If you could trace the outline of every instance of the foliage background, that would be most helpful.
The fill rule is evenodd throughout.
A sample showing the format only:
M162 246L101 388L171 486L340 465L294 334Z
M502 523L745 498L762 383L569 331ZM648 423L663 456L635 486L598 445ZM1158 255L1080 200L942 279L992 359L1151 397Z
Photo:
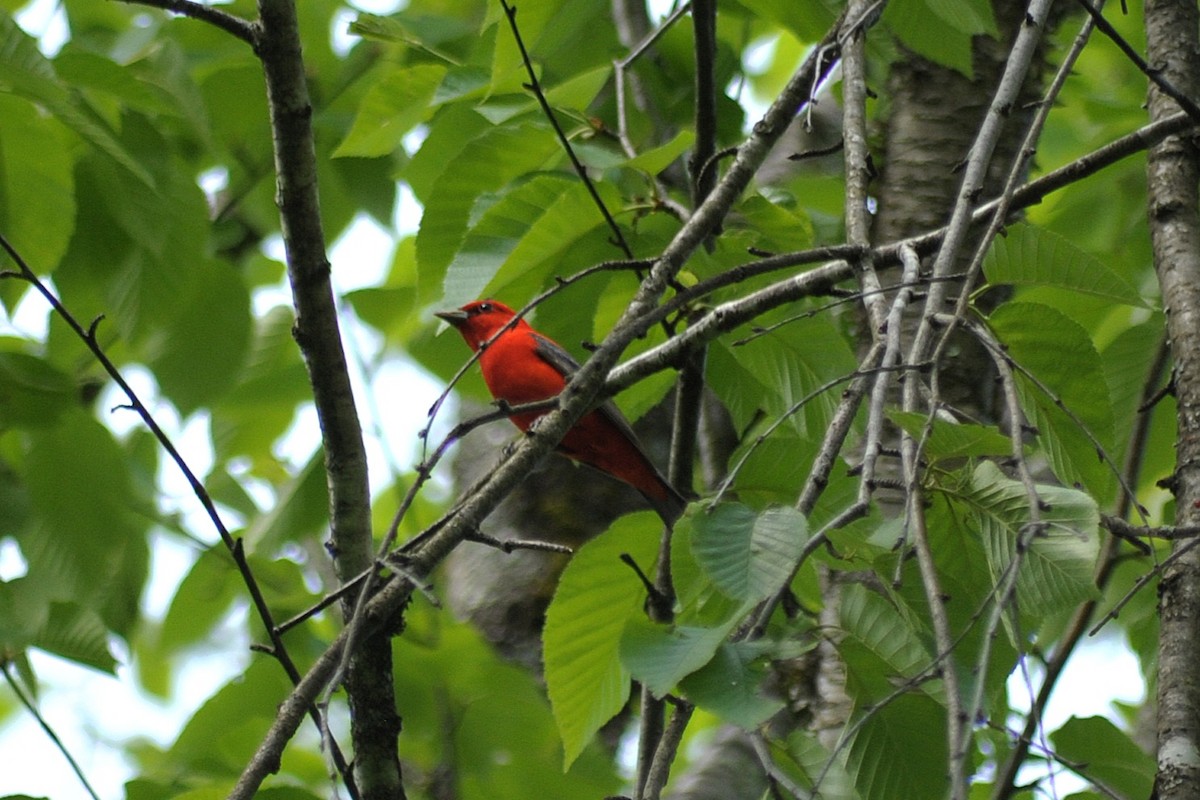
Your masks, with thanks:
M85 326L102 315L96 339L114 363L133 373L156 413L179 418L213 453L200 477L238 536L279 620L310 607L335 583L321 543L329 523L321 454L295 445L314 441L309 377L291 335L292 309L269 289L283 282L271 136L258 58L245 44L208 25L132 5L63 0L71 37L51 59L11 17L23 2L0 3L0 229ZM413 358L445 382L465 360L460 341L436 334L428 311L492 293L518 305L564 276L621 255L533 98L500 6L464 0L416 0L395 16L357 14L330 0L298 5L314 114L321 210L328 242L363 216L393 227L400 180L424 208L419 229L400 237L381 280L362 287L356 263L333 260L350 342L372 436L373 528L379 537L416 477L409 434L384 433L398 389L379 389L396 359ZM25 572L0 584L0 636L12 685L37 686L30 648L106 673L127 661L124 679L163 699L190 696L184 670L230 632L257 641L257 624L243 617L244 587L215 535L163 477L171 471L150 433L123 423L107 375L57 316L43 335L9 334L0 339L0 540L19 553ZM728 632L787 578L797 541L769 535L745 582L718 578L731 562L702 545L751 531L728 505L726 527L684 523L676 543L683 615L673 634L619 616L604 640L608 661L562 648L603 626L585 613L625 603L636 620L640 587L612 558L622 550L652 560L654 524L647 514L627 517L573 560L563 586L608 589L549 611L547 665L551 707L536 676L505 662L471 629L418 597L392 650L404 729L399 746L412 796L532 796L597 797L620 791L628 769L593 734L624 698L555 694L565 677L598 676L622 692L630 672L662 692L678 687L701 706L676 769L704 765L701 744L726 721L752 728L783 704L755 692L733 698L703 682L723 665L752 680L814 646L820 625L808 616L776 621L764 650L725 643ZM1023 384L1024 409L1041 436L1028 444L1047 487L1073 529L1035 545L986 673L986 716L1000 726L1011 719L1004 684L1021 648L1049 653L1080 603L1097 598L1098 511L1114 511L1118 488L1078 421L1122 464L1163 324L1145 222L1145 160L1137 155L1048 197L994 246L984 269L1002 303L986 320L1011 353L1077 415L1070 419L1030 381ZM668 27L638 77L651 103L628 119L636 156L619 146L611 61L623 51L606 1L523 4L517 20L548 96L638 258L659 254L681 227L666 201L689 204L680 162L695 141L691 28ZM707 379L743 436L735 488L748 513L793 505L838 398L830 391L751 445L811 390L855 370L860 320L816 298L758 314L761 327L808 315L741 346L746 329L710 344ZM986 605L984 588L1000 580L1026 516L1021 493L987 458L1008 452L994 416L990 428L937 429L929 447L930 518L950 594ZM128 797L224 795L253 752L290 685L270 660L242 653L225 670L238 675L196 711L174 742L125 744L136 773ZM736 145L755 118L737 101L771 99L836 15L832 5L747 0L722 5L717 27L718 144ZM843 241L844 175L835 155L743 195L720 236L685 265L685 286L748 261L747 250L785 252ZM837 612L850 693L860 714L929 664L936 649L915 571L894 592L847 587ZM867 714L864 733L834 759L834 775L864 797L933 796L941 784L945 706L936 683ZM1145 80L1109 42L1087 46L1040 139L1034 174L1046 173L1144 124ZM888 118L887 68L909 49L935 64L971 74L973 38L1000 32L987 3L891 2L867 40L872 119ZM533 315L537 326L564 343L602 341L638 285L629 272L604 272L565 290ZM837 532L837 555L818 550L792 584L803 606L824 604L823 571L894 574L896 529L876 511ZM1046 734L1066 758L1095 765L1132 750L1138 710L1130 707L1121 725L1077 718ZM1154 483L1172 472L1173 404L1156 405L1134 477L1151 522L1171 520L1171 499ZM168 538L196 556L160 620L141 613L154 538ZM1141 591L1112 623L1152 682L1157 648L1153 592ZM326 795L326 767L309 733L286 752L278 794ZM803 784L830 758L828 742L796 735L776 741L778 762ZM288 634L289 647L304 664L315 660L341 624L327 613ZM451 499L443 484L424 491L400 524L403 539L433 523ZM815 531L855 496L855 479L840 468L806 528ZM1121 558L1099 605L1106 610L1153 567L1154 559ZM617 401L636 418L667 394L671 376L660 374L625 390ZM1103 779L1122 796L1146 795L1154 768L1149 758ZM1003 761L1011 746L1000 731L980 729L972 764ZM0 281L4 309L41 302L21 280ZM737 283L705 300L723 303L772 283L766 275ZM1079 25L1074 17L1058 31L1046 59L1054 64ZM1142 41L1137 13L1112 19L1133 42ZM965 602L950 609L968 636L979 634ZM467 398L485 398L471 371L456 386ZM666 338L657 328L626 353L648 352ZM333 34L351 21L352 49L334 49ZM222 10L253 20L254 4L234 1ZM882 152L883 123L870 127L872 150ZM5 693L0 712L24 714ZM836 106L836 84L821 102Z

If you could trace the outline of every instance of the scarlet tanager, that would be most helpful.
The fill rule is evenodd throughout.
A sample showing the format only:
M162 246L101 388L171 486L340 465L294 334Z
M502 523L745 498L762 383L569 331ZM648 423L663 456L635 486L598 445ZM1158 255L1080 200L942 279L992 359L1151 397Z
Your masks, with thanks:
M579 365L562 347L520 319L485 347L485 343L516 316L512 309L500 302L489 299L471 302L454 311L435 312L437 316L457 329L474 352L483 349L479 362L484 380L494 398L513 406L544 400L558 395ZM667 525L672 525L685 509L686 501L666 480L647 457L629 424L610 400L584 415L565 435L558 447L560 453L629 484L643 495ZM548 409L511 414L510 420L523 432Z

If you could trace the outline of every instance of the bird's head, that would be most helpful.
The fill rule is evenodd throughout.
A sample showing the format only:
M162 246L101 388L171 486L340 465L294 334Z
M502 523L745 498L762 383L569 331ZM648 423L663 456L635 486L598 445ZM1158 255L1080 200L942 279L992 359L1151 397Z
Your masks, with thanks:
M515 312L505 304L492 299L486 299L470 302L456 310L435 312L435 316L445 321L457 329L472 349L476 350L485 342L513 319ZM525 326L524 320L516 322L516 327Z

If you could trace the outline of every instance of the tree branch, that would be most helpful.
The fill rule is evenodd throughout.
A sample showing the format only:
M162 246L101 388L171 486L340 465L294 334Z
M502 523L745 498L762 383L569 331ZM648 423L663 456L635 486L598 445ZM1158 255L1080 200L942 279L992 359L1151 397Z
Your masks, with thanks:
M296 316L294 334L304 358L321 427L330 497L331 547L339 579L345 583L371 567L373 556L366 454L341 339L318 200L316 155L311 123L312 107L308 92L295 4L290 0L259 0L261 32L257 49L265 75L274 145L278 205ZM364 798L404 797L396 744L401 722L395 710L390 640L386 634L362 640L361 651L350 652L347 685L358 788ZM344 615L352 614L353 603L343 603Z
M132 5L142 5L161 9L173 13L208 23L233 35L257 49L259 28L253 23L214 7L190 0L121 0Z
M1200 155L1193 140L1173 136L1151 149L1147 160L1149 221L1155 268L1161 288L1173 361L1177 414L1176 464L1172 487L1175 497L1175 525L1185 528L1200 524L1200 422L1194 410L1200 407L1200 239ZM1159 800L1183 800L1194 795L1200 780L1200 763L1193 755L1200 751L1200 636L1194 621L1200 617L1200 551L1191 542L1175 542L1170 565L1163 573L1159 585L1159 618L1156 794ZM1200 14L1194 2L1183 0L1149 0L1145 6L1148 59L1161 65L1163 76L1186 95L1196 95L1200 87ZM1172 112L1176 101L1152 85L1149 96L1150 117L1158 121Z

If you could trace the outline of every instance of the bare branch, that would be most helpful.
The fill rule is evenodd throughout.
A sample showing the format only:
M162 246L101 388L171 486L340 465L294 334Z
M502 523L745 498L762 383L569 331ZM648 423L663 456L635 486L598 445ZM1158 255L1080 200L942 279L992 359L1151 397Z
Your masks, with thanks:
M78 762L54 730L40 712L32 697L27 693L19 680L12 674L8 658L0 658L0 670L3 674L6 682L18 701L39 725L55 747L64 757L84 789L93 800L101 800L91 785Z
M517 21L517 8L508 4L507 0L500 0L522 58L529 80L526 86L534 95L548 120L551 124L573 167L615 237L614 244L620 247L626 258L633 259L633 254L619 226L604 202L558 121L546 98L520 33Z
M121 0L126 3L153 7L208 23L233 35L257 49L259 29L256 24L245 20L214 7L190 0Z

